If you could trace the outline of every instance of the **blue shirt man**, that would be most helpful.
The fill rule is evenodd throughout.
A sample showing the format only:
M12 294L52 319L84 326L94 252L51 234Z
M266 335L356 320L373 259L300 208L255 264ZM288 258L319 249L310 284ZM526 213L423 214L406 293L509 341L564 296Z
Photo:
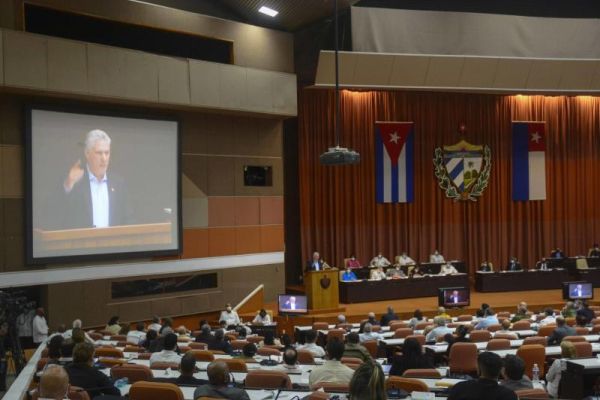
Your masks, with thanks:
M354 272L347 268L343 274L342 275L342 281L354 281L358 280L358 279Z

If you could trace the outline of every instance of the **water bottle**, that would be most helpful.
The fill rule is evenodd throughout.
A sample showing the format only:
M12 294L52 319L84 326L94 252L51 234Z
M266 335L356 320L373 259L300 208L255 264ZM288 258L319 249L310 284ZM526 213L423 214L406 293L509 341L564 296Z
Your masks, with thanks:
M114 386L119 390L128 384L128 378L126 377L122 378L121 378L115 381Z
M534 363L532 370L532 377L533 377L532 381L536 383L540 382L539 381L539 373L540 371L537 363Z

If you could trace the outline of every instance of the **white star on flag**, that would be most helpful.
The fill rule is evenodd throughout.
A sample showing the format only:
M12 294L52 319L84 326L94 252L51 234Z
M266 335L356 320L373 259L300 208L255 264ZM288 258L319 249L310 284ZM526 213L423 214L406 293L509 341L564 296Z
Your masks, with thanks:
M398 139L399 141L400 137L396 132L392 132L394 133L390 134L390 142L395 142L393 143L398 144Z
M541 139L541 135L537 132L534 132L531 136L531 141L538 143Z

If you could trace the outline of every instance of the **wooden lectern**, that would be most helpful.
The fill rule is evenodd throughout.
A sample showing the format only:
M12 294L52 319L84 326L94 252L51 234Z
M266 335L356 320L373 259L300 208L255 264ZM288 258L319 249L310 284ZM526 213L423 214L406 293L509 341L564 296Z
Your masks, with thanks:
M310 310L337 309L339 308L339 270L335 268L321 271L306 271L304 277L305 286L309 304L308 305Z

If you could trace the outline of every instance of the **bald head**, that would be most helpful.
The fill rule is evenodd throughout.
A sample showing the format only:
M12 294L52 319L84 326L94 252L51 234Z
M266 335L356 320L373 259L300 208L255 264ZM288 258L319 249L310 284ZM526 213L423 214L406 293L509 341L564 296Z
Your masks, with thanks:
M227 364L221 361L213 361L208 365L207 369L207 373L210 384L216 386L222 386L226 385L229 381L229 370Z
M44 398L60 400L65 398L69 387L69 378L65 370L62 366L54 365L50 365L45 370L40 379L39 390L40 397Z

